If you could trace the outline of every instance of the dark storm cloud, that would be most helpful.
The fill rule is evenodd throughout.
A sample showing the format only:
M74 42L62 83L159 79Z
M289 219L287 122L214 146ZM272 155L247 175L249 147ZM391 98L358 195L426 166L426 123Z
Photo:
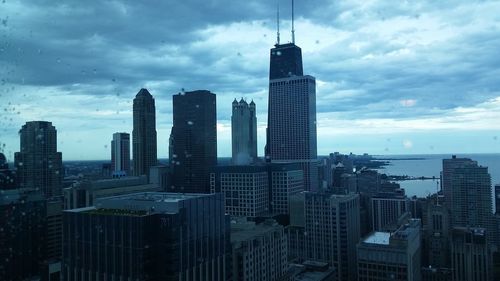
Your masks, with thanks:
M218 94L219 103L229 101L238 96L254 97L262 102L259 109L265 112L266 98L256 95L267 90L268 48L273 44L275 1L196 1L8 1L3 5L0 48L0 74L9 84L56 87L68 94L109 95L133 96L141 86L151 85L162 99L181 90L210 89ZM493 1L461 2L449 1L326 1L296 1L296 18L299 23L307 22L331 31L328 35L320 34L314 35L319 47L315 50L303 47L305 70L327 85L318 88L318 112L344 112L344 118L369 118L373 117L408 118L415 116L435 115L460 106L471 106L497 96L500 86L498 80L500 57L496 54L500 46L498 16L484 15L484 11L492 10L499 5ZM215 34L227 32L227 37L244 35L223 29L238 24L259 24L266 31L249 47L240 42L210 42ZM289 37L289 1L280 1L283 18L283 38ZM309 30L298 24L298 36L304 40ZM263 42L261 49L246 50L253 47L259 39ZM228 112L219 112L220 118L228 119ZM478 23L482 15L491 23ZM331 42L329 36L339 36L338 40ZM408 100L414 101L405 106L400 105ZM171 112L162 107L161 112ZM450 34L449 38L439 39Z

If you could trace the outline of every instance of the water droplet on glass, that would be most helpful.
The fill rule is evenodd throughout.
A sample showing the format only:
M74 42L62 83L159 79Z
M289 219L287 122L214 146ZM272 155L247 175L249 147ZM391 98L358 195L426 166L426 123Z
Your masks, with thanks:
M195 123L191 121L188 121L187 124L189 125L193 125Z

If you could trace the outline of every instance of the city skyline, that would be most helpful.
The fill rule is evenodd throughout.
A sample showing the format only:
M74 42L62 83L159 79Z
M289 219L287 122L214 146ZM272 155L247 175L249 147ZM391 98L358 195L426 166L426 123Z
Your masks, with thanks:
M206 14L200 14L199 3L189 1L168 7L174 21L165 20L161 2L157 2L158 9L152 9L142 3L107 3L103 5L53 2L42 7L35 3L10 1L0 4L0 28L7 34L0 46L1 76L0 100L4 106L0 110L1 145L9 161L13 161L13 153L19 150L17 131L26 121L43 120L52 122L58 129L58 146L65 160L107 159L109 155L109 136L116 131L132 132L132 98L139 88L146 87L157 100L158 156L165 159L168 154L168 138L172 117L171 96L183 90L208 89L217 95L218 157L230 156L231 130L230 126L231 102L235 97L245 97L258 103L258 155L263 157L267 114L268 49L275 43L275 3L256 1L235 4L223 0L205 4ZM296 42L303 48L307 72L317 78L318 140L318 156L334 151L379 154L458 153L495 152L500 147L497 136L500 102L497 79L498 75L499 17L495 13L500 4L492 1L477 3L429 2L415 3L403 2L389 6L381 0L362 4L354 1L339 3L318 3L313 7L305 1L296 1ZM281 42L291 41L289 1L279 1L282 5ZM188 21L181 15L196 13L197 19ZM88 17L88 13L97 13L100 17Z

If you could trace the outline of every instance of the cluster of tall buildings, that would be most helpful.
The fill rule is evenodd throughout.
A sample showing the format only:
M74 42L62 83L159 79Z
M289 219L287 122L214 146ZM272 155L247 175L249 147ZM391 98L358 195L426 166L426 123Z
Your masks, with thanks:
M269 101L264 158L258 159L256 103L235 99L232 104L232 156L230 164L218 165L216 95L208 90L184 91L172 96L173 120L170 136L168 163L158 163L155 99L147 89L140 89L133 101L133 133L119 132L112 135L110 172L105 178L82 177L65 186L62 155L57 149L57 131L49 121L28 121L20 130L20 151L15 154L14 169L10 169L4 155L0 153L0 280L235 280L353 281L384 280L427 280L490 281L500 279L500 186L495 187L497 212L493 214L491 179L487 168L468 158L444 159L441 180L443 191L427 198L408 198L400 186L365 166L371 157L333 153L318 160L316 133L316 92L315 77L304 75L301 50L294 41L282 45L278 42L270 52Z

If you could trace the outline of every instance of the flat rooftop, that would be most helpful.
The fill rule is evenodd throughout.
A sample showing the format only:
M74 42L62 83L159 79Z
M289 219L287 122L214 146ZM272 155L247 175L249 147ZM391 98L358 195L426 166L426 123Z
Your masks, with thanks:
M115 196L109 197L102 199L105 200L120 200L127 201L150 202L156 202L161 203L159 202L170 203L176 203L181 201L203 197L209 197L213 195L209 194L205 194L189 193L190 194L182 193L178 193L156 192L141 192L137 193Z
M363 242L365 243L383 245L389 245L389 241L391 234L388 232L372 232Z

